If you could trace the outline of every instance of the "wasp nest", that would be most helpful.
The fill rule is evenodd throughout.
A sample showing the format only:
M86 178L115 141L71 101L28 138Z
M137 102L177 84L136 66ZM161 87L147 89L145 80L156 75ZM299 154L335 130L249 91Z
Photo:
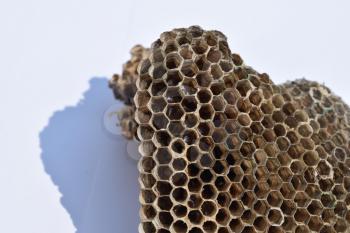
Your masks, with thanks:
M132 51L132 58L124 67L123 75L114 77L110 84L117 98L124 100L127 106L120 114L121 125L127 138L136 137L140 142L139 150L142 155L139 165L141 190L140 196L141 208L141 221L139 233L162 233L175 232L182 233L271 232L317 232L326 233L350 231L350 193L349 108L341 99L335 96L324 86L314 82L300 80L276 86L266 74L259 73L243 63L239 56L230 52L225 35L217 31L205 31L198 27L191 27L187 29L176 29L162 34L149 50L137 45Z

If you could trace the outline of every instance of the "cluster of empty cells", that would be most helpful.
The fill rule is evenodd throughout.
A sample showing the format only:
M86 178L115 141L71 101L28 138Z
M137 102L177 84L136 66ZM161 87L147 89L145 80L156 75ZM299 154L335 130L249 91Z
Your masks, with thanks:
M135 119L138 125L137 135L141 143L140 150L142 157L139 163L141 191L141 221L139 231L145 233L160 233L177 232L182 233L271 232L346 232L350 225L350 183L348 139L348 108L338 99L332 96L326 88L315 83L300 81L279 86L273 84L266 74L260 74L244 64L238 55L232 55L228 47L225 36L216 31L204 31L196 26L188 29L178 29L165 33L152 45L150 56L140 63L136 94L134 99L136 107Z

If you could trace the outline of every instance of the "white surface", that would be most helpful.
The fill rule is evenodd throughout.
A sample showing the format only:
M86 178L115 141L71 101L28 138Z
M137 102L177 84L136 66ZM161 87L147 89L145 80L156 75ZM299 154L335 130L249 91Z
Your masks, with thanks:
M291 79L304 77L324 83L350 104L349 79L350 55L350 4L348 0L329 1L311 0L277 1L183 1L111 1L64 0L56 1L34 0L30 1L18 0L6 1L0 0L0 104L1 108L0 127L0 232L13 233L57 233L76 232L83 233L136 232L138 217L138 191L136 165L126 157L126 140L108 134L102 127L103 112L115 102L106 86L106 78L90 80L96 76L108 78L115 72L120 72L122 63L129 57L128 50L137 42L148 46L163 30L197 24L204 28L221 30L228 36L231 49L240 53L247 63L259 70L268 72L276 83Z

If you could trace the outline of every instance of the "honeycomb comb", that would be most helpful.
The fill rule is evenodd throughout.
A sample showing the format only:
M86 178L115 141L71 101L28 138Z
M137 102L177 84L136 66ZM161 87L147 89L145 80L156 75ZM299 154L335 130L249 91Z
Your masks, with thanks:
M286 232L319 232L323 233L350 232L350 194L349 107L338 97L332 94L328 88L315 82L300 80L276 86L267 74L259 73L245 64L239 55L231 53L225 35L217 31L206 31L197 26L193 26L162 33L159 39L153 43L149 50L137 45L132 50L132 58L124 66L123 74L114 76L110 83L116 97L123 100L127 106L120 113L120 122L126 137L140 140L139 150L142 156L139 162L140 184L141 222L139 228L139 233L190 233L267 232L271 233Z

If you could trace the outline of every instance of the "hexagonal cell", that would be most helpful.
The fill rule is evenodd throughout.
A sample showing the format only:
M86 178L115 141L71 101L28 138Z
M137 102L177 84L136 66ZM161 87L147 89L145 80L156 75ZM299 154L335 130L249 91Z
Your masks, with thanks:
M205 221L203 224L203 229L205 232L212 233L216 232L217 228L217 224L213 221L207 220L209 221Z
M183 170L185 169L187 164L186 162L187 161L182 158L176 158L175 160L174 158L172 165L174 170L179 171Z
M211 122L200 122L197 128L201 135L203 136L207 136L211 134L211 131L213 127Z
M249 158L248 159L244 158L245 159L242 159L240 166L241 167L243 172L246 174L251 174L255 171L252 170L255 169L255 162L253 161Z
M195 209L199 208L203 201L200 196L201 195L195 194L191 194L187 203L187 205L191 208L195 208Z
M204 87L209 87L209 86L211 83L213 79L212 78L211 74L207 73L209 72L204 72L203 71L199 72L196 76L196 80L199 86Z
M280 176L283 181L287 182L291 179L293 174L291 170L289 169L291 168L285 167L280 167L278 171L279 176Z
M226 164L219 160L217 160L213 166L214 167L212 167L215 173L218 174L222 174L226 173L227 169ZM214 156L216 157L215 154Z
M263 150L256 150L254 153L254 157L257 163L261 165L264 165L265 164L267 159L267 155L265 151Z
M168 102L169 103L178 103L182 101L183 97L183 96L182 92L179 87L169 87L166 92L165 95L166 99Z
M270 190L270 188L267 182L258 182L255 187L254 189L255 195L259 198L266 198L268 193Z
M255 203L253 208L256 213L262 215L266 215L268 211L270 208L268 203L264 200L257 200Z
M320 159L317 152L313 151L308 151L304 153L303 158L304 161L306 165L310 166L314 166L318 163Z
M226 88L224 82L219 81L219 82L212 83L210 87L210 89L213 95L218 96L218 95L222 95L222 93Z
M198 69L195 63L191 60L185 60L182 65L181 70L181 71L185 76L189 77L193 77L198 71Z
M278 147L281 151L287 151L290 146L289 140L285 137L278 137L276 142Z
M309 204L307 208L308 212L312 215L316 215L318 216L322 213L323 207L320 201L316 200L312 200L310 204Z
M191 162L196 161L198 158L200 153L197 147L195 146L191 146L189 147L188 147L186 151L186 155L187 159Z
M214 202L207 200L209 201L204 201L201 206L201 212L204 214L202 215L209 216L213 216L216 212L216 204Z
M173 86L177 86L183 79L180 73L178 72L180 71L174 70L169 70L166 79L166 81L169 87Z
M318 185L314 184L308 184L305 190L305 191L308 195L311 198L315 199L319 199L321 196L321 190L320 190Z
M202 171L200 175L200 180L201 178L202 182L207 183L211 182L214 177L214 176L210 169L206 169Z
M176 153L177 153L181 154L184 150L185 149L185 145L183 141L179 139L178 139L174 141L171 146L172 150Z
M283 201L280 208L282 212L286 215L293 215L297 207L295 202L292 200L283 200Z
M228 223L230 216L227 210L223 208L222 208L220 209L219 209L216 215L216 221L220 224L222 225L226 225Z
M248 114L247 114L241 113L243 114L239 114L238 117L238 122L243 126L249 126L251 124L251 120Z
M152 188L154 185L156 181L153 175L151 174L140 174L140 181L142 188Z
M141 167L143 172L147 172L150 173L152 171L156 164L152 157L147 157L145 156L141 158L141 163L140 161L141 166L139 167Z
M221 58L221 52L217 50L211 49L210 50L207 55L208 62L209 61L213 63L217 63Z
M202 103L206 103L210 102L212 95L212 94L209 90L205 89L201 89L197 94L197 97L201 104Z
M291 199L293 198L295 194L295 190L293 186L291 184L287 183L283 183L280 189L280 191L283 197L287 199Z
M248 81L250 80L239 80L236 87L239 92L241 95L242 96L246 96L249 91L250 91L252 87L250 82Z
M241 232L244 226L243 225L243 224L239 218L235 219L232 219L229 224L230 228L233 232Z
M310 199L308 195L304 192L300 191L302 192L296 192L294 199L295 203L299 206L297 207L306 207L310 201Z
M188 46L182 46L179 52L179 53L183 59L192 59L193 53L190 47Z
M146 189L142 190L141 189L141 193L140 198L141 204L149 204L153 203L156 199L156 197L155 193L151 190L144 190Z
M293 159L298 159L302 156L304 152L304 148L300 145L291 145L288 151L288 155Z
M165 82L161 80L159 81L153 81L151 88L151 91L152 97L157 96L161 96L165 91L167 87L165 83L163 83Z
M157 113L159 114L154 114L152 120L152 124L157 130L166 129L168 125L169 121L167 117L162 113Z
M265 217L263 216L258 216L254 221L253 226L254 224L254 226L258 231L262 231L266 229L268 225L268 223Z
M212 77L216 80L222 77L223 75L223 73L220 66L218 64L215 64L211 65L211 73Z
M214 96L211 103L213 106L215 111L223 111L225 107L225 104L224 100L222 96Z
M249 208L253 208L252 207L255 201L256 197L254 193L255 192L249 191L245 191L242 196L241 199L242 203Z
M148 219L153 220L155 217L157 213L153 206L151 205L142 205L142 208L141 209L143 217Z
M243 187L248 190L252 190L254 187L256 183L256 182L253 176L249 175L245 175L242 180L241 182Z
M220 112L216 112L214 116L213 121L215 127L223 127L226 121L226 115L224 113Z
M171 177L172 183L173 185L178 186L182 186L186 185L186 184L188 180L187 175L185 173L181 172L179 173L177 173L173 174L172 179Z
M167 148L158 148L156 154L155 153L156 160L157 160L159 164L169 164L172 158L172 156L170 152Z
M231 188L230 186L229 192L232 197L232 198L236 198L240 197L244 190L244 189L240 183L232 183Z
M159 221L162 225L166 227L170 227L170 226L174 220L172 216L169 212L161 211L158 215Z
M176 220L178 221L174 222L172 226L175 232L180 233L186 233L188 228L187 224L184 221L180 220Z
M222 176L218 176L215 181L215 187L220 191L225 191L227 190L229 186L229 182L226 177Z
M209 184L205 184L207 185L204 185L202 189L201 196L205 199L212 199L216 196L216 192L215 188L211 185Z
M211 137L201 137L199 141L199 147L202 151L207 152L211 150L212 147L213 149L214 143Z
M329 162L326 161L326 160L322 160L318 163L317 168L318 175L319 174L322 176L329 176L331 172L331 168Z
M169 69L174 69L179 67L182 60L182 58L176 53L169 53L171 54L167 54L165 61L166 67Z
M294 216L295 220L298 222L303 223L307 223L310 217L310 216L307 210L306 209L298 208L295 213Z
M268 194L267 199L268 203L272 206L277 207L279 207L282 203L283 198L281 194L277 191L272 191Z
M241 154L245 157L251 158L253 154L255 151L255 145L253 143L249 142L245 142L241 144L240 150Z
M230 181L234 182L238 182L241 181L241 180L243 176L243 172L241 168L237 166L234 166L230 168L228 173L227 176L230 180Z
M164 109L167 103L166 102L164 98L160 96L161 97L152 97L151 100L151 108L154 113L162 112Z
M197 141L198 137L198 136L195 130L185 130L183 134L183 137L182 137L184 141L187 145L192 145Z
M217 201L220 206L223 207L228 207L230 204L231 199L229 193L225 192L220 192L217 197ZM227 187L229 184L227 183ZM226 181L227 182L227 179Z
M306 168L305 164L301 161L300 160L296 160L292 162L290 166L291 171L295 174L302 174Z
M347 225L347 224L344 219L337 219L337 221L334 226L334 230L337 232L346 232L348 230Z
M140 143L139 149L140 153L144 156L152 156L156 149L156 148L153 142L151 141L144 141Z
M267 181L271 189L275 189L275 190L279 188L281 186L282 182L281 178L276 174L270 174L270 176L269 176Z
M197 66L200 71L205 71L209 69L210 65L210 64L206 58L205 56L197 56L195 60L195 62Z
M140 108L141 107L145 107L148 103L149 102L151 97L149 93L147 92L149 91L137 91L134 98L135 104L136 106Z
M206 105L202 105L199 111L199 116L200 114L201 119L206 120L208 120L212 118L214 114L214 110L212 106L208 104L204 104Z
M153 68L152 77L155 79L162 79L163 77L165 73L166 75L166 68L161 64L158 65Z
M253 223L256 217L256 215L252 210L248 209L244 211L241 217L242 221L248 225L254 224Z
M186 112L194 112L197 108L197 102L195 97L191 96L185 96L183 100L181 104L182 104L183 107Z
M150 110L146 107L142 107L144 108L139 108L137 112L136 111L136 115L135 120L140 124L146 124L150 121L152 114Z
M196 81L196 80L189 78L185 78L182 83L182 87L181 85L182 90L185 95L185 96L190 95L192 95L196 93L198 89L198 85Z
M205 168L208 167L208 168L213 166L214 164L214 159L211 155L206 153L207 154L203 154L200 159L200 165Z
M190 192L199 192L201 190L202 186L202 182L197 178L191 178L188 183L188 188Z
M160 130L162 131L158 131L155 133L155 137L156 143L157 143L161 146L168 146L170 144L171 138L171 137L166 130Z
M299 126L298 129L299 134L304 137L308 137L312 135L313 131L313 130L309 124L303 124Z
M224 99L225 99L227 104L234 105L236 104L237 98L234 91L232 90L227 90L223 93Z
M144 222L140 225L142 225L142 229L144 233L155 233L156 231L156 229L152 222Z
M208 47L208 45L206 41L202 39L195 39L197 40L193 40L192 44L192 48L195 53L199 54L203 54L207 51Z
M162 165L157 167L157 174L159 178L159 179L164 180L169 180L169 179L173 172L171 168L170 167L165 165Z
M195 177L193 176L197 176L199 174L200 170L199 166L195 163L192 163L188 165L187 170L188 168L188 173L189 175Z
M185 130L184 126L183 126L181 121L170 121L170 123L168 127L169 132L175 137L177 137L181 136L184 130Z
M140 127L138 129L138 134L139 138L144 140L148 140L152 139L152 138L154 134L154 130L150 126L140 125Z
M161 195L169 195L172 190L172 187L170 183L166 181L157 181L156 188L157 192Z
M248 99L244 98L239 98L236 105L239 111L243 112L248 113L251 111L252 107L252 105ZM264 121L261 122L264 123ZM268 128L267 126L266 128Z
M170 104L167 106L166 113L167 115L170 120L180 120L183 115L184 115L184 111L180 105L176 104Z
M196 126L198 124L199 120L200 119L198 119L196 114L186 114L185 117L185 122L184 122L187 128L192 128Z
M332 190L332 192L336 197L338 200L342 200L346 198L347 191L346 191L342 185L335 185Z
M185 191L187 190L181 187L177 187L179 188L175 188L172 192L172 196L174 199L175 200L179 202L183 202L187 199L188 195L187 191Z
M171 200L168 196L162 196L158 198L157 203L158 207L162 210L168 211L172 208L173 204Z
M296 190L304 190L307 184L303 176L301 175L294 175L291 180L291 183Z
M178 50L178 46L176 42L174 41L168 41L166 45L165 43L165 48L164 50L166 54L173 52L176 52Z
M212 132L212 137L215 143L220 143L225 141L227 135L224 129L222 128L217 128L219 129L214 129L213 134Z
M270 210L268 214L268 218L271 224L274 225L281 225L281 224L283 221L283 216L280 210L278 209L270 209Z

